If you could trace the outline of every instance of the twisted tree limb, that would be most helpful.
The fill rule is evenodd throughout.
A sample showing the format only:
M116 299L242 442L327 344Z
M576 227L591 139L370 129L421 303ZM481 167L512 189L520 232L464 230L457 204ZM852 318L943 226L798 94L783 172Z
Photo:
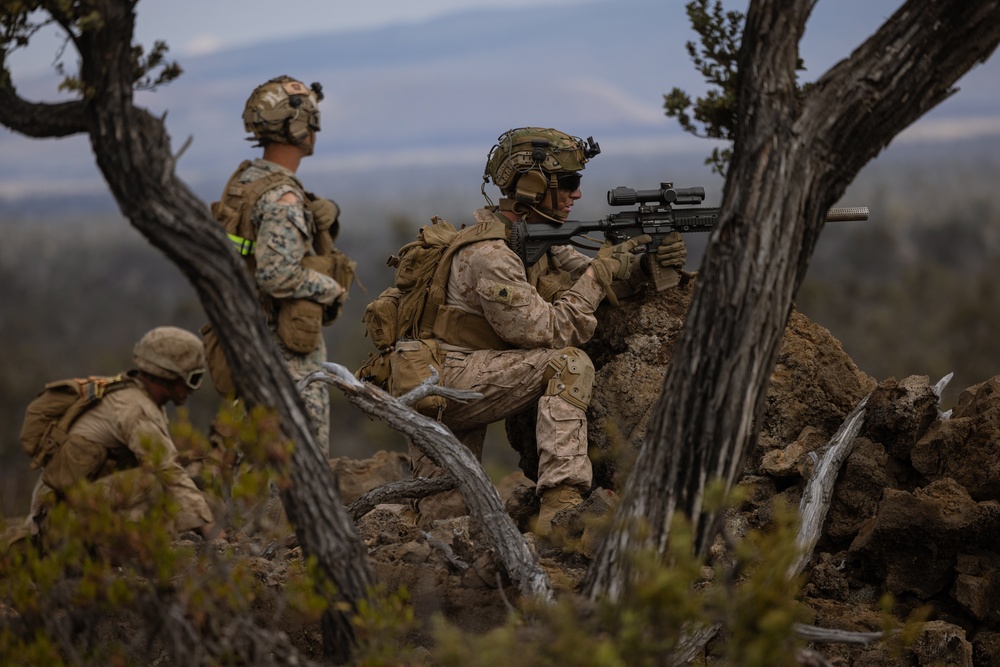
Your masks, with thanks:
M333 363L323 363L328 375L319 379L340 389L350 401L369 416L379 419L406 436L438 465L451 473L469 508L471 516L479 523L491 545L497 552L509 575L522 593L547 601L553 601L553 594L547 574L535 563L527 544L503 506L495 488L472 453L442 424L418 413L370 383L360 382L346 367Z
M32 104L20 98L12 84L4 52L0 50L0 124L32 137L64 136L76 133L87 133L98 165L125 218L187 275L219 336L241 397L251 406L267 406L277 414L283 434L295 444L289 470L291 484L281 490L283 504L305 554L316 559L318 572L337 590L322 620L325 654L336 663L347 663L357 639L349 618L375 582L366 553L343 506L326 459L315 440L302 400L266 325L251 279L209 210L174 173L175 161L163 122L134 104L133 36L136 4L134 0L91 0L86 5L101 18L82 27L73 23L78 17L62 13L67 4L53 1L40 3L67 32L80 57L81 100L59 104Z

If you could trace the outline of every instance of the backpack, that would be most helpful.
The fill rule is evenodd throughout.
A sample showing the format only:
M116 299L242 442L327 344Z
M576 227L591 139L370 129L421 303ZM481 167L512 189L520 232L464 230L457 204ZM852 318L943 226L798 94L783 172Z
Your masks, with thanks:
M501 221L483 223L459 230L442 218L434 217L431 224L421 227L416 240L403 246L396 255L390 257L386 264L396 268L394 285L386 289L366 307L363 319L368 337L379 351L386 351L401 339L421 340L432 337L439 310L444 305L453 256L461 247L484 240L507 239L507 228Z
M386 289L366 307L362 320L369 338L377 349L357 373L357 377L380 386L396 396L402 395L430 376L429 366L440 371L443 356L436 339L442 332L435 328L439 311L444 305L453 256L461 247L484 240L507 239L507 228L501 221L487 222L459 230L442 218L434 217L431 224L421 227L416 240L405 245L386 263L396 268L394 285ZM440 415L445 399L439 396L430 396L420 401L415 407L420 413Z
M111 377L94 376L50 382L27 407L20 437L21 447L25 454L32 458L31 469L43 468L63 444L73 423L85 412L95 405L108 393L133 385L132 379L123 374Z

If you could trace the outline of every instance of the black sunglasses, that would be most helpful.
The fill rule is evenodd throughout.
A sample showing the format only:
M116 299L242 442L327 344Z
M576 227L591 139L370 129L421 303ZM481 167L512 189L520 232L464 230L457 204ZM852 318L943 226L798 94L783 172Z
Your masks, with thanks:
M557 175L556 180L559 189L566 190L571 192L576 190L580 187L582 176L577 172L569 172Z

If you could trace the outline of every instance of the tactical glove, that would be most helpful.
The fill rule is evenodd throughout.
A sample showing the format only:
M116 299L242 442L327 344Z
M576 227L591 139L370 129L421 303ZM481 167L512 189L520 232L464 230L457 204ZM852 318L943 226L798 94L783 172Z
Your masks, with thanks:
M610 285L616 280L624 280L629 277L632 266L632 251L635 247L651 242L652 238L648 235L641 235L623 243L613 246L606 246L601 249L590 265L598 282L605 290L608 300L615 306L620 305Z
M308 202L308 208L313 215L314 222L317 230L322 232L330 229L331 236L335 238L339 227L338 219L339 213L339 208L336 203L328 199L320 198L315 198Z
M662 240L656 251L656 260L659 265L664 268L673 268L679 270L683 270L686 264L687 251L686 246L681 235L677 232L672 232Z

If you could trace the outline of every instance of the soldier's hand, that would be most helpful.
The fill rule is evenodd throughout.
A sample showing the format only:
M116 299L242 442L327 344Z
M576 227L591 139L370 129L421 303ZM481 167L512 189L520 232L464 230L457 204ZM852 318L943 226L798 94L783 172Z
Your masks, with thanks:
M652 239L649 235L641 235L623 243L612 246L606 246L601 249L590 265L598 282L604 287L608 298L613 304L617 305L617 300L611 289L611 283L616 280L624 280L628 278L632 268L632 250L639 245L650 243Z
M609 277L608 284L613 280L622 280L628 278L632 264L632 250L640 245L650 243L652 239L649 235L641 235L618 245L601 247L591 265L599 275L603 273Z
M325 231L331 228L337 220L339 213L339 209L335 203L329 199L317 198L309 203L309 208L312 213L317 230L321 231Z
M661 267L682 270L686 266L687 250L684 241L680 233L676 232L672 232L662 240L656 251L656 261Z

